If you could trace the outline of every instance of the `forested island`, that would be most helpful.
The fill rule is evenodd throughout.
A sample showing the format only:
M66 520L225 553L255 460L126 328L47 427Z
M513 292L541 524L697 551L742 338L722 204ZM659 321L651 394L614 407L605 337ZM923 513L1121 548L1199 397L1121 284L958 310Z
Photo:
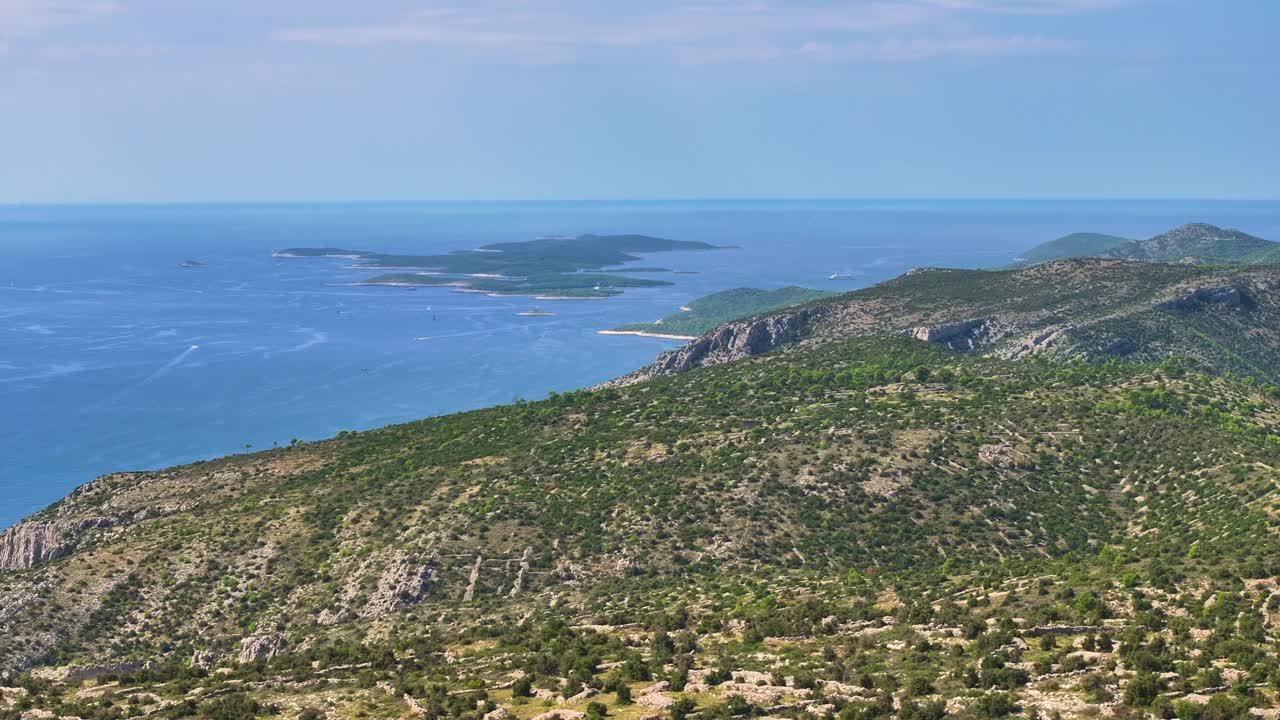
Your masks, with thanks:
M642 254L679 251L702 251L720 249L705 242L672 240L642 235L587 235L568 238L554 237L528 241L492 244L473 249L433 255L388 254L329 247L319 248L291 248L275 251L274 256L284 258L340 257L358 260L356 267L372 270L396 270L360 281L364 285L446 287L503 295L530 295L551 297L603 298L622 293L623 288L671 285L670 281L618 276L598 272L609 267L614 272L670 272L659 268L637 268L631 271L613 267L640 260Z

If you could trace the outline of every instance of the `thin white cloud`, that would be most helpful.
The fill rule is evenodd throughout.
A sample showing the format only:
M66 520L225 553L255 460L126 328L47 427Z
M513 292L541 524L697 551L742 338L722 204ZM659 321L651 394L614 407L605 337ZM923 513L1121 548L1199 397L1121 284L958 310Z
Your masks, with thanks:
M50 30L94 20L121 12L124 7L112 0L0 0L0 39L11 39L38 34Z
M890 63L913 62L948 56L959 57L991 57L1065 51L1072 49L1073 45L1065 41L1038 36L1013 35L1009 36L971 35L942 38L892 38L870 43L836 44L811 41L789 48L769 46L718 48L689 48L679 52L679 59L683 64L697 65L755 61L759 62L792 58L826 62L867 62Z
M926 0L930 5L950 10L964 10L988 13L1026 15L1046 15L1076 13L1106 9L1123 4L1126 0Z
M178 54L180 50L174 47L145 43L54 43L41 48L34 52L34 57L42 61L52 63L73 63L87 61L108 60L150 59Z
M639 46L697 41L715 37L757 33L773 34L799 30L861 31L918 23L930 17L929 9L914 2L866 2L843 8L808 7L757 2L718 2L686 3L665 7L657 2L645 10L618 11L583 10L565 2L544 2L535 10L528 2L511 3L480 0L470 5L440 6L419 10L391 20L360 25L287 28L275 34L281 40L357 46L390 43L431 43L445 45Z
M800 49L803 53L819 59L834 60L854 59L884 62L908 62L948 56L973 57L990 57L1066 51L1073 47L1070 42L1041 36L1010 35L1006 36L980 35L967 35L958 37L936 38L888 39L875 44L843 46L824 46L816 44L808 44Z
M975 17L991 15L1045 15L1102 8L1118 0L875 0L837 4L818 2L805 3L759 0L706 0L671 3L653 2L617 10L573 0L475 0L467 4L439 4L394 18L364 24L290 27L273 34L281 42L352 47L424 45L457 52L563 63L607 50L659 53L685 63L757 62L791 58L857 61L909 61L949 55L991 56L1064 50L1071 44L1039 33L1001 34L972 28Z
M518 55L527 60L549 60L566 59L575 45L571 29L560 27L562 20L517 13L478 12L476 8L439 7L410 13L394 21L347 26L290 28L273 33L276 39L287 42L354 47L393 45L428 45L480 53L509 53Z

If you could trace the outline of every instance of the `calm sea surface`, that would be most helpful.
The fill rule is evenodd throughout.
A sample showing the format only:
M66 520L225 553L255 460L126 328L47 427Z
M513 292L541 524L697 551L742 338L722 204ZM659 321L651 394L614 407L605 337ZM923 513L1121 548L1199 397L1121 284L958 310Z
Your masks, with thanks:
M596 330L661 317L697 296L732 287L797 285L852 290L924 265L983 267L1007 263L1018 251L1069 232L1085 230L1145 237L1185 222L1206 221L1280 240L1280 203L1178 201L724 201L692 202L352 205L41 207L0 207L0 525L7 526L96 476L118 470L146 469L366 428L586 386L633 370L679 342L597 335ZM674 281L671 287L632 291L610 300L539 302L426 289L359 288L350 284L369 275L338 259L273 259L271 250L289 246L341 246L387 252L434 253L550 234L644 233L739 247L723 252L657 254L643 264L701 273L657 276ZM537 304L556 313L554 317L517 317ZM186 259L206 266L183 269Z

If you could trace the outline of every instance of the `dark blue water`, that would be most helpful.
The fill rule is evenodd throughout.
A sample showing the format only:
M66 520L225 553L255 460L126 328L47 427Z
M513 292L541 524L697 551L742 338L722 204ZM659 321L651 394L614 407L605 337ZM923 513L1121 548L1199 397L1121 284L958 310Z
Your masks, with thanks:
M10 524L103 472L155 467L392 423L590 385L636 368L679 342L595 334L620 323L653 320L706 293L737 286L776 287L792 283L838 290L864 286L921 265L980 267L1000 264L1038 242L1080 229L1146 237L1183 222L1208 221L1280 239L1280 204L1220 202L867 201L755 202L689 202L306 206L0 207L0 526ZM356 288L349 284L368 275L339 260L272 259L273 248L331 244L380 251L432 253L553 234L646 233L741 247L725 252L657 254L643 264L701 272L697 275L666 275L677 284L602 301L539 302L426 289ZM517 317L535 304L558 313L553 317ZM179 267L188 258L208 264L200 268ZM833 272L851 273L850 280L828 281Z

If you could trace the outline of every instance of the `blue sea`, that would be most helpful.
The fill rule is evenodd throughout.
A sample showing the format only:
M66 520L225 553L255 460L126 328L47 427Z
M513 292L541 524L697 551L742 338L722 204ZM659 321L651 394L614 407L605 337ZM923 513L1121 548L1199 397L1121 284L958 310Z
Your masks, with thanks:
M653 320L706 293L743 285L770 288L793 284L837 290L866 286L918 266L988 267L1006 263L1020 251L1068 232L1089 230L1144 238L1185 222L1206 221L1280 240L1280 203L1213 201L692 201L684 202L495 203L350 205L0 206L0 527L7 526L102 473L153 468L424 417L502 403L590 385L636 369L679 341L595 334L618 324ZM642 263L699 274L657 275L675 283L606 300L539 301L452 292L352 286L369 275L342 259L274 259L272 250L293 246L337 246L389 252L436 253L553 234L639 233L737 246L725 251L656 254ZM517 316L536 305L556 313L550 317Z

